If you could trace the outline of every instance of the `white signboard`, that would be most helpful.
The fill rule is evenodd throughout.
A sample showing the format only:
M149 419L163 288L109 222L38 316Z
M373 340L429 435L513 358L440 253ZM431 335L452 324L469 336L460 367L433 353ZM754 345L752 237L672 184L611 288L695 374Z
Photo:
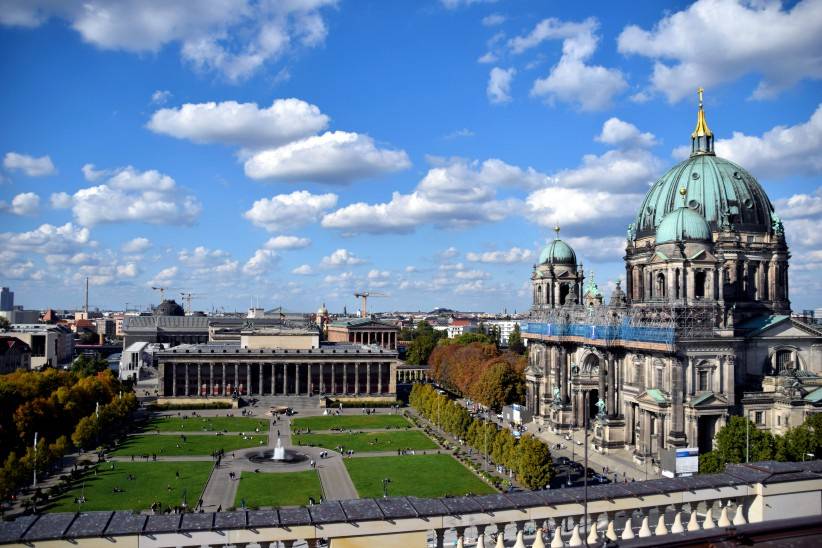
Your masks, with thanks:
M689 475L698 472L699 458L699 452L698 448L676 448L675 463L675 470L677 475Z

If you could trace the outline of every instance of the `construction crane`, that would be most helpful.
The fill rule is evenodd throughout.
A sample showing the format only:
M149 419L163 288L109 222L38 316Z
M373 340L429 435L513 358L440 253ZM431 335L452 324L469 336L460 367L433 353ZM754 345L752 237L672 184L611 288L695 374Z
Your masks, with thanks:
M191 304L192 300L195 298L205 297L207 295L198 293L186 292L180 292L180 294L183 298L183 302L185 303L185 309L188 314L191 314L193 311Z
M354 293L354 297L362 299L361 314L362 319L367 317L367 299L370 297L388 297L388 295L383 293L375 292L363 291L359 291Z
M159 291L161 298L161 302L165 300L164 296L165 292L165 291L174 289L175 288L165 287L151 287L152 290Z

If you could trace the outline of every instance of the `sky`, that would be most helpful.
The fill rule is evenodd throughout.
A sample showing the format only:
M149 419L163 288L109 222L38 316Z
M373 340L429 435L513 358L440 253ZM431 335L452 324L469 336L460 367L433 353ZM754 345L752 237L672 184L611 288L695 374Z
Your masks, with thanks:
M90 306L113 310L159 303L158 287L177 300L189 292L196 310L243 310L251 304L306 312L326 303L332 312L357 310L356 290L384 294L369 301L369 310L428 310L437 307L494 312L526 310L530 303L530 273L542 247L554 237L553 225L607 294L624 272L625 233L648 186L686 155L696 118L697 86L705 87L705 107L718 154L742 165L760 181L784 222L791 253L791 297L794 310L822 306L822 185L822 0L792 2L716 0L690 2L559 2L516 0L259 0L1 0L0 9L0 283L16 291L16 303L32 308L80 306L86 277L90 278Z

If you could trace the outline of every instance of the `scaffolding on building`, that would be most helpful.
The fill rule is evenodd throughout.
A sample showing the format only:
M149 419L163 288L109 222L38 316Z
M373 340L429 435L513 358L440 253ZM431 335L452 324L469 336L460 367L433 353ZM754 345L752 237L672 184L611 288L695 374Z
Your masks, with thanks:
M524 333L553 337L573 337L589 339L607 344L618 340L667 345L672 350L676 341L712 336L721 316L719 307L713 303L661 303L644 303L630 307L605 305L593 306L569 305L556 308L535 307L522 329Z

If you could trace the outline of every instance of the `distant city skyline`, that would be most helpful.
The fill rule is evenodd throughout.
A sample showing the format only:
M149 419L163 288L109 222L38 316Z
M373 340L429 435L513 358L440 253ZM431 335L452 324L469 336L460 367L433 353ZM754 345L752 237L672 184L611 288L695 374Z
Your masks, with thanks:
M430 310L437 307L492 312L527 310L531 300L530 273L555 224L607 297L616 279L624 278L625 232L650 184L686 155L696 119L697 86L705 87L705 107L718 154L743 166L763 185L783 222L791 252L790 295L794 311L822 307L822 81L822 1L812 0L761 6L730 0L660 3L549 5L539 1L293 2L286 7L246 2L169 2L161 8L149 2L89 0L52 3L8 1L0 14L3 85L0 104L5 129L0 136L0 284L14 291L16 305L40 309L82 307L86 276L90 278L90 306L106 310L160 303L159 286L180 303L190 291L194 310L246 310L255 299L261 307L313 312L324 302L331 311L358 310L355 290L375 290L389 295L369 302L369 310Z

